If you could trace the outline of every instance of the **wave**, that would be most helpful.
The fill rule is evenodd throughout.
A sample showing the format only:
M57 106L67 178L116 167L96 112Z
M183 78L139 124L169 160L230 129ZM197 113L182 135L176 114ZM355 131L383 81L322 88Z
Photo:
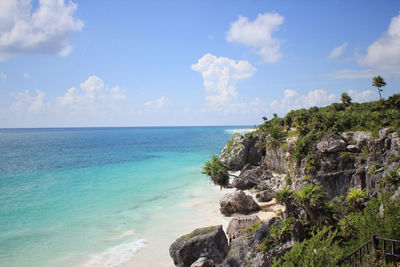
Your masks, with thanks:
M119 245L109 248L103 252L92 256L92 259L84 266L89 267L117 267L122 265L129 261L137 252L145 247L146 243L144 239L141 239L133 242L123 243Z
M256 130L257 129L252 128L249 128L245 129L226 129L225 132L232 133L240 133L242 134L252 132Z

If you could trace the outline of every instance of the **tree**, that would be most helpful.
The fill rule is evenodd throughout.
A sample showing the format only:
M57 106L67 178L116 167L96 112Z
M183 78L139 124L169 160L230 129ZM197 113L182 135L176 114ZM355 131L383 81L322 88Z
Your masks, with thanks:
M221 189L223 187L227 187L229 183L229 175L227 169L222 163L216 156L217 155L213 155L210 161L207 161L202 168L202 173L208 175L211 179L216 185L220 185Z
M342 103L346 106L350 105L352 100L350 96L346 93L344 93L346 92L342 93L340 99Z
M386 86L386 82L384 80L381 76L376 76L372 78L374 79L373 80L372 85L376 87L377 87L379 93L380 99L382 98L381 95L381 91L384 91L380 88Z

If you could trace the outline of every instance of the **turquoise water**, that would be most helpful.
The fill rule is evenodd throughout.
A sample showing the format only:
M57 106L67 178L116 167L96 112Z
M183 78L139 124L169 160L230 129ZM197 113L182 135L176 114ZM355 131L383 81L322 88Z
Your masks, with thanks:
M155 217L151 215L161 211L172 216L179 213L179 203L183 203L192 197L195 190L209 186L209 180L200 173L202 164L213 154L219 152L232 134L228 130L236 127L151 127L149 128L80 128L58 129L22 129L14 130L0 129L0 266L54 266L95 265L100 262L107 266L118 266L126 262L140 249L146 246L146 233L151 231L150 226L158 225Z

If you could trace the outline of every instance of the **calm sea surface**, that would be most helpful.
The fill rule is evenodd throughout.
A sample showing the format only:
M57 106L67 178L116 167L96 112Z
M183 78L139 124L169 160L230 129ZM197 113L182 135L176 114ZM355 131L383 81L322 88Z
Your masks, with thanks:
M201 173L201 166L213 154L218 153L233 133L228 130L238 127L136 127L134 128L76 128L54 129L0 129L0 266L57 266L92 265L118 266L129 260L136 252L146 246L146 232L151 232L150 226L167 223L154 221L152 214L162 211L172 216L179 213L181 208L178 204L190 199L194 190L209 187L209 180Z

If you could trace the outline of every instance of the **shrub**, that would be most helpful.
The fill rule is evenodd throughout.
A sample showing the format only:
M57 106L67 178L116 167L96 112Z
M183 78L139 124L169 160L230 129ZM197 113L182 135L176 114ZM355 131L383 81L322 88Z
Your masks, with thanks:
M335 266L344 254L343 250L340 246L340 242L337 240L338 232L328 227L324 227L319 231L313 234L311 238L295 244L290 251L289 251L278 260L275 258L272 266L276 267L281 266L318 266L324 267L327 266Z
M350 188L348 192L347 191L346 199L347 203L353 207L354 208L360 208L367 197L367 195L366 191L358 189L359 188Z
M229 175L227 169L216 156L217 155L213 155L210 161L206 161L203 167L202 168L202 173L208 175L214 183L214 184L219 185L222 187L227 187L229 183Z

